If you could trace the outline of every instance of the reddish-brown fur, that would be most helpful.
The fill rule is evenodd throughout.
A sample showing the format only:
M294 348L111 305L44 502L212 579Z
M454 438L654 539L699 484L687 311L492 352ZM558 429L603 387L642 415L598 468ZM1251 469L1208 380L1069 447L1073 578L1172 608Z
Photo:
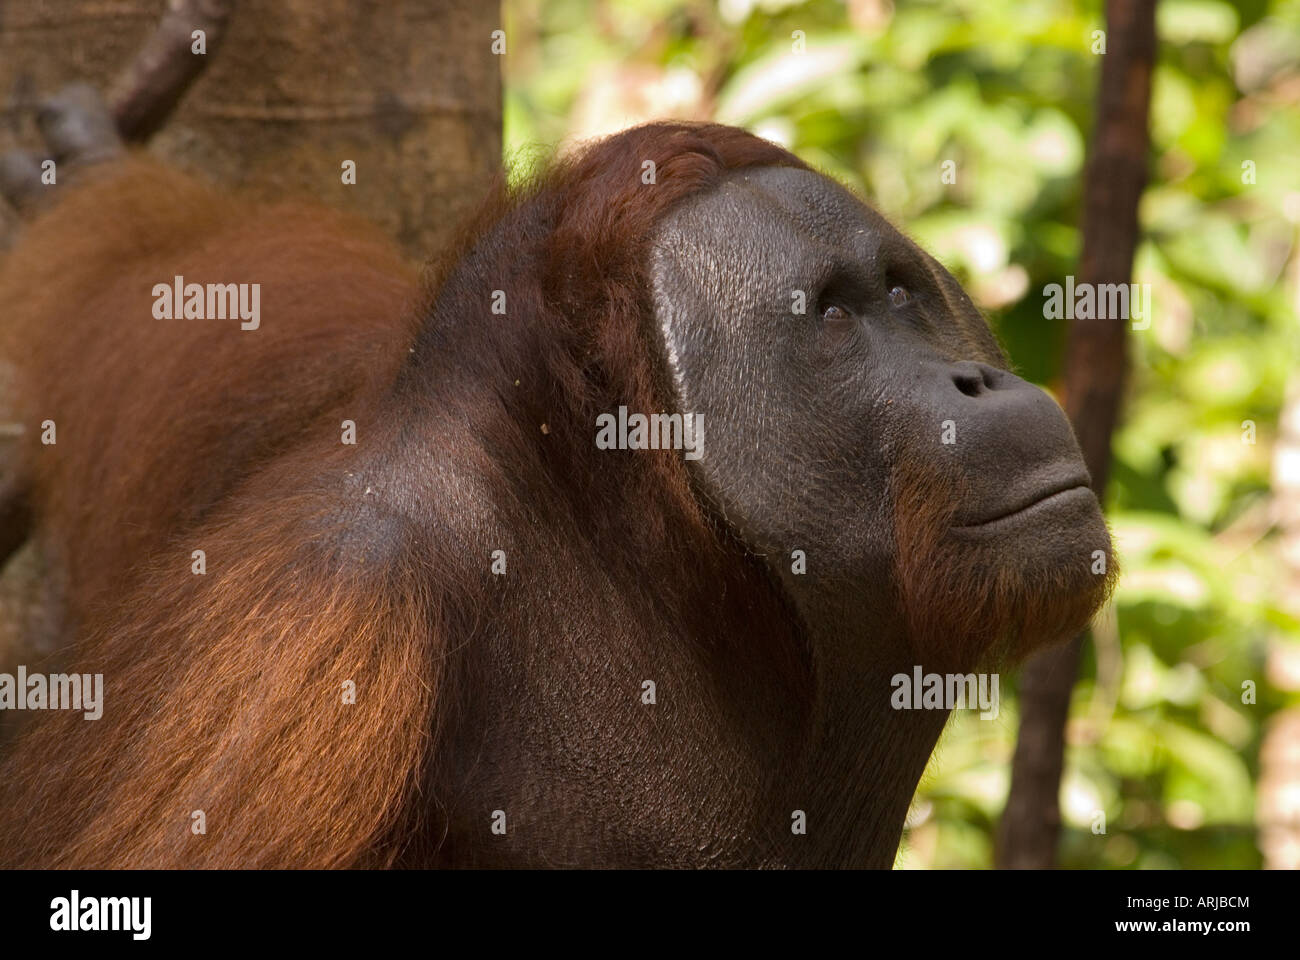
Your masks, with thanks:
M434 273L422 312L413 275L388 242L360 223L303 207L249 208L139 159L74 193L31 229L0 272L0 310L11 356L22 367L27 422L57 421L58 444L26 447L27 479L42 545L66 575L65 601L77 647L66 665L106 676L105 718L90 723L69 712L34 717L0 769L0 864L54 866L335 866L433 862L428 810L443 729L473 677L457 667L460 647L495 600L481 547L442 540L437 511L488 509L473 497L437 504L437 464L431 459L427 499L416 476L391 485L404 516L347 486L351 461L369 442L388 444L394 459L427 442L497 489L520 490L517 505L492 516L513 556L545 555L549 540L527 540L534 510L557 514L573 526L572 557L618 582L637 583L641 563L662 565L662 604L688 589L671 576L687 562L705 583L731 583L734 590L698 616L754 617L756 639L781 605L714 532L691 494L681 461L667 454L612 464L594 453L586 427L615 400L647 410L661 407L645 323L644 252L654 226L671 205L743 165L799 163L782 150L728 128L664 125L632 131L560 163L516 197L499 196ZM262 330L242 332L237 321L154 321L150 288L177 273L197 282L262 282ZM584 498L555 511L529 497L570 496L542 480L559 463L578 489L640 505L646 522L635 545L624 543L625 529ZM453 345L463 383L411 388ZM427 311L456 297L465 322L421 326ZM492 277L510 294L507 319L487 312ZM433 435L406 437L401 420L423 416L440 429ZM358 421L358 448L338 443L342 418ZM191 550L207 552L207 575L190 573ZM190 833L193 810L206 811L208 835ZM644 160L656 162L656 189L640 182ZM340 704L341 685L356 682L357 704Z
M954 536L951 525L958 505L964 501L962 481L955 471L948 471L920 452L904 458L898 475L894 479L894 518L901 605L905 612L916 663L938 672L966 672L977 666L989 669L1020 660L1047 638L1062 638L1077 632L1112 590L1120 570L1106 543L1104 570L1087 589L1070 589L1071 580L1059 569L1046 565L1026 571L991 568L987 561Z

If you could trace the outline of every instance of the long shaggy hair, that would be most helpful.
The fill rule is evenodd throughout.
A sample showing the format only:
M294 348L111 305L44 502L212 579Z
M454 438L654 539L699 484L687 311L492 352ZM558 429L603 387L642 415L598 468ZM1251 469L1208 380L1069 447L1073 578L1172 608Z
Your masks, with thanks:
M653 410L662 396L649 342L646 246L665 211L741 166L801 164L786 151L735 129L710 125L656 124L634 129L569 155L515 192L499 187L457 245L437 259L421 298L411 269L375 230L342 216L292 204L260 208L224 197L145 160L132 159L71 194L31 229L0 271L0 308L9 355L21 364L26 417L58 423L58 443L25 448L25 475L43 548L68 574L67 610L77 639L63 666L105 676L105 712L96 723L64 710L32 717L0 766L0 865L59 867L337 867L419 862L428 847L428 790L444 725L460 703L457 651L472 634L491 585L466 567L465 544L439 538L451 513L475 514L474 498L446 502L404 486L403 518L349 486L360 448L338 444L340 418L353 417L397 452L432 442L404 431L402 417L432 411L446 427L459 471L479 474L521 505L547 476L564 529L581 530L593 556L618 533L581 492L598 489L632 499L646 520L644 550L694 537L702 570L730 562L692 496L680 461L667 455L613 465L592 456L588 427L611 400ZM151 288L179 274L194 282L261 282L263 327L254 333L209 320L163 326L151 318ZM537 517L521 506L507 537L526 538ZM609 555L635 572L636 552L623 545ZM488 312L496 288L506 292L506 316ZM207 574L191 572L192 550L206 553ZM754 590L751 569L725 575Z

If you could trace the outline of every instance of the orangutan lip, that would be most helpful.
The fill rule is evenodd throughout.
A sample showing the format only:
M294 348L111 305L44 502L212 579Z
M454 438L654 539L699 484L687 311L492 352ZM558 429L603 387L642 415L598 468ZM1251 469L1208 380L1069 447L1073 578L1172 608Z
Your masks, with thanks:
M988 527L1013 518L1041 505L1079 490L1091 490L1089 484L1076 479L1060 485L1046 493L1038 495L1035 499L994 517L974 523L955 526L953 530L975 530Z

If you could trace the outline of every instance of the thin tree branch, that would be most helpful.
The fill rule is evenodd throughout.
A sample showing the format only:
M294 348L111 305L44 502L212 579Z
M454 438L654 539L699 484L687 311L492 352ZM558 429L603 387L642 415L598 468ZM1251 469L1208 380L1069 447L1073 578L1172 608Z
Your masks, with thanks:
M127 142L144 142L162 126L185 92L206 66L208 59L220 44L227 21L235 5L235 0L169 0L168 8L155 31L117 81L108 99L119 133ZM192 53L193 34L197 29L205 32L206 55Z

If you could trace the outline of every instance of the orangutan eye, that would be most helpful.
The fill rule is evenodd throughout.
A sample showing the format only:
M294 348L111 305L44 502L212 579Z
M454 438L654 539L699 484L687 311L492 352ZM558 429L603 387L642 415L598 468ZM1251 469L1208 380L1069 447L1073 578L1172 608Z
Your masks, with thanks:
M823 307L821 311L821 319L825 322L843 322L850 319L850 315L848 311L836 304L830 304Z
M892 306L897 308L906 305L911 299L910 295L906 288L899 286L894 286L889 292L889 298Z

